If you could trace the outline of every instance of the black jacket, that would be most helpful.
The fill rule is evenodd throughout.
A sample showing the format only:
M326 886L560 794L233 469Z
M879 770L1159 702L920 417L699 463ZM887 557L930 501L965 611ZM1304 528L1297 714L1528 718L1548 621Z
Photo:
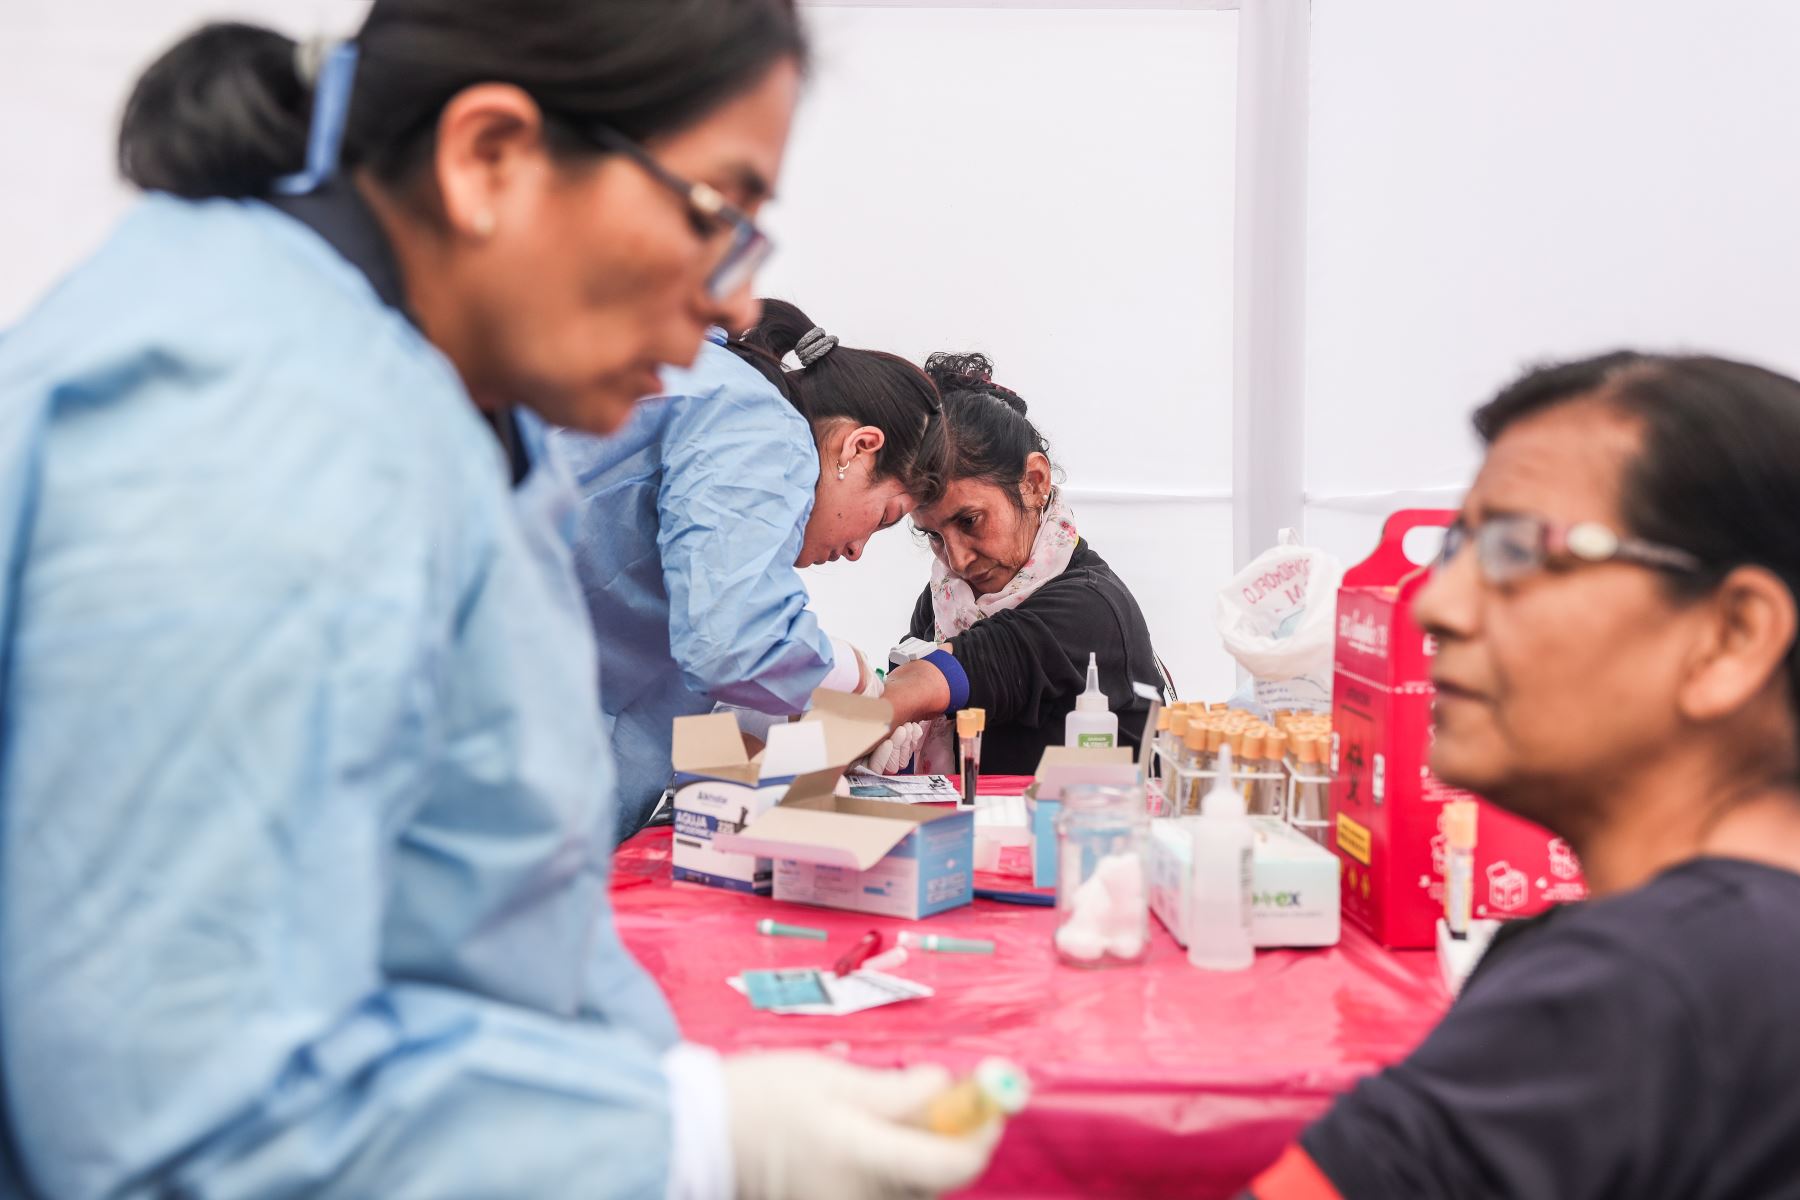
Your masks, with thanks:
M980 770L990 774L1032 774L1047 746L1064 744L1065 718L1085 686L1088 654L1096 653L1101 687L1119 721L1121 745L1137 746L1150 703L1133 693L1133 681L1162 690L1163 678L1144 617L1129 590L1084 539L1079 542L1067 568L1015 608L994 614L949 640L970 681L969 705L987 710ZM910 635L938 641L929 586L916 604Z

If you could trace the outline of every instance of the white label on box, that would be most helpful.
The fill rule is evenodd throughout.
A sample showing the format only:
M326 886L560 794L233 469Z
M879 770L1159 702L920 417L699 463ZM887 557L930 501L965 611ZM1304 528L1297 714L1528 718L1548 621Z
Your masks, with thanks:
M776 860L774 867L774 898L782 901L810 904L903 918L916 917L919 905L919 864L916 858L886 857L866 871L787 860Z
M672 866L675 880L749 892L768 892L772 867L768 859L713 850L712 843L716 836L740 831L747 822L773 806L785 791L782 785L755 787L727 781L703 780L684 783L675 795Z

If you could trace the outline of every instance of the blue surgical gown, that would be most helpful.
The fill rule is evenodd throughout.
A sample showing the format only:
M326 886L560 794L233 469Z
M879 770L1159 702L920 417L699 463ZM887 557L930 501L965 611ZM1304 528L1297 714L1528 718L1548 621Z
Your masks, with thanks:
M566 543L576 496L526 425L535 466L516 490L493 438L446 360L313 231L263 203L149 198L103 247L0 344L0 1041L10 1136L36 1189L50 1196L662 1197L672 1121L660 1056L677 1036L663 998L618 941L607 897L614 824L611 762L598 731L592 641Z
M629 834L647 819L671 775L672 721L723 702L781 716L801 712L834 663L831 641L819 627L796 567L818 477L818 452L807 421L766 379L723 346L708 341L693 369L665 373L667 395L642 403L625 429L607 439L562 430L553 435L583 492L576 542L576 566L600 647L603 720L619 766L622 831Z

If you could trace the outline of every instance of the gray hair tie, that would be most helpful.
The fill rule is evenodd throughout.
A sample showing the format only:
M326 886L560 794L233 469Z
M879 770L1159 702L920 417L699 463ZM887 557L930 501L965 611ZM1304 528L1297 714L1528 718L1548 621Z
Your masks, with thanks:
M839 345L839 339L826 333L822 327L815 326L799 339L795 352L802 367L810 367L828 354Z

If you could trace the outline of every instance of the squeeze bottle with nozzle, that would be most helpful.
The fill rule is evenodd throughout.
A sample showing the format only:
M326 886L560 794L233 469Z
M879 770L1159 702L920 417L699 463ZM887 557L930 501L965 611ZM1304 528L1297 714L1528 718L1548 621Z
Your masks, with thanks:
M1117 746L1118 720L1116 715L1109 711L1107 695L1100 689L1097 656L1090 652L1085 691L1077 696L1074 709L1068 714L1065 724L1065 745L1069 747L1094 748L1110 748Z

